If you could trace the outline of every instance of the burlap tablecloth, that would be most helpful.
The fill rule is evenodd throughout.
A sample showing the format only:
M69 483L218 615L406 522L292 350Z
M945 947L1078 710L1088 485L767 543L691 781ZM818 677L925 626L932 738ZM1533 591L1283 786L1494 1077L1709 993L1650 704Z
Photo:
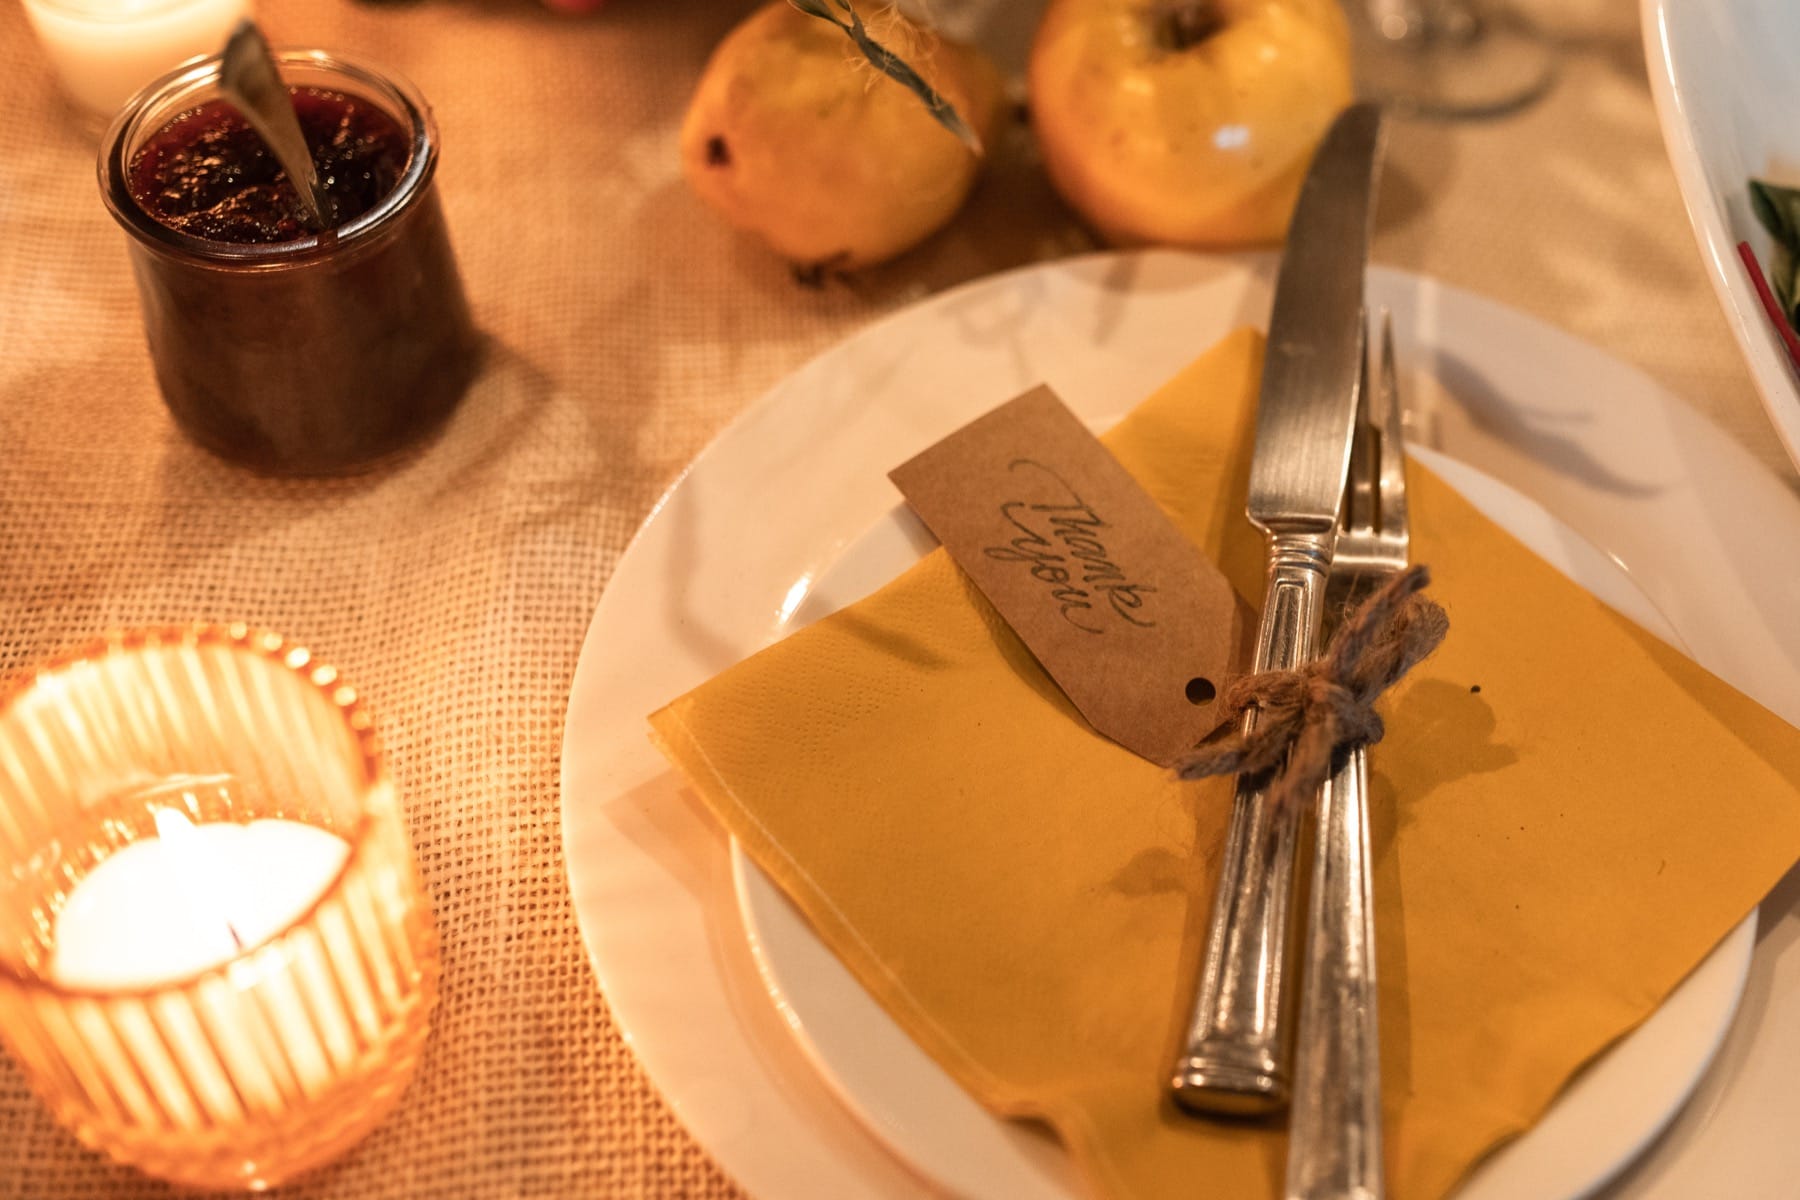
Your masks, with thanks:
M443 132L442 190L469 291L491 343L487 369L443 435L411 459L364 479L308 483L260 480L193 449L171 426L150 379L121 235L104 212L93 179L97 135L64 106L16 2L0 3L0 674L113 626L201 618L249 620L292 635L342 667L374 705L403 793L444 941L444 991L424 1065L396 1115L347 1157L283 1195L731 1197L736 1189L681 1127L613 1028L578 941L559 843L557 775L562 716L581 637L614 562L660 492L730 418L788 371L885 311L962 280L1090 245L1024 155L1002 164L952 230L898 264L815 290L697 206L677 175L674 130L705 55L751 0L619 0L589 19L558 18L523 0L358 4L343 0L259 0L272 41L353 50L410 76L433 102ZM1556 91L1528 111L1496 122L1396 126L1375 258L1474 289L1559 325L1648 370L1791 482L1793 478L1711 295L1663 151L1645 77L1634 0L1583 0L1541 9L1569 52ZM0 1057L0 1198L133 1197L166 1190L87 1153L50 1121L10 1061Z

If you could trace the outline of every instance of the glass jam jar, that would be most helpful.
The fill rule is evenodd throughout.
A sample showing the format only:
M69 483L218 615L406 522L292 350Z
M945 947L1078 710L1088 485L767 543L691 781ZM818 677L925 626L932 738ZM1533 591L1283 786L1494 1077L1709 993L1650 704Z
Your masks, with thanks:
M437 128L421 95L405 80L349 57L315 50L276 53L281 75L291 91L372 106L395 124L407 150L394 184L365 211L321 232L295 226L286 240L239 243L181 231L146 210L141 179L133 186L140 152L153 153L187 126L236 116L219 102L219 55L188 63L140 92L116 118L102 143L98 180L109 211L127 234L148 345L160 391L176 423L197 443L234 462L277 475L345 474L379 463L437 428L453 409L473 376L478 346L434 182L438 151Z

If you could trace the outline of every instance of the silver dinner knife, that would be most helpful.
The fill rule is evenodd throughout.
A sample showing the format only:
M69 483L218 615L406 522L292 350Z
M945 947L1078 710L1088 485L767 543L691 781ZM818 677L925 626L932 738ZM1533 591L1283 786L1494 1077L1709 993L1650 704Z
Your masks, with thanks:
M1369 834L1369 761L1367 748L1357 747L1341 755L1320 797L1308 900L1284 1192L1285 1200L1381 1200L1385 1194L1381 1101L1380 1046L1372 864ZM1377 375L1364 381L1344 515L1327 589L1327 629L1408 565L1410 545L1401 413L1391 322L1384 315Z
M1253 669L1286 670L1314 656L1346 479L1361 376L1364 331L1363 284L1382 136L1380 107L1363 102L1345 110L1328 130L1308 171L1291 224L1277 280L1261 387L1246 513L1268 539L1267 583ZM1176 1102L1197 1112L1264 1114L1284 1107L1290 1087L1290 923L1301 812L1283 811L1241 780L1230 820L1189 1029L1171 1081Z

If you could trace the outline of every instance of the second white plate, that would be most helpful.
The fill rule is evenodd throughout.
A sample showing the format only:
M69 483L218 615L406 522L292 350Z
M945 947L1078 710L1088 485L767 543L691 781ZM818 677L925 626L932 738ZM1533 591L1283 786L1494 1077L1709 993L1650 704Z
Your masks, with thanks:
M1086 1194L1056 1146L1035 1128L992 1117L915 1044L829 951L777 886L733 843L734 877L748 937L771 995L812 1062L848 1106L899 1155L947 1191L970 1200L1078 1200ZM1755 938L1754 914L1733 931L1647 1022L1588 1069L1530 1132L1489 1158L1457 1193L1459 1200L1502 1200L1526 1195L1547 1200L1583 1195L1625 1165L1678 1110L1721 1043L1741 996ZM1415 454L1492 519L1581 586L1646 629L1679 646L1680 638L1618 565L1524 497L1463 464L1425 450ZM860 599L905 569L934 542L908 512L897 509L876 524L821 576L790 620L794 629Z
M1800 132L1792 115L1800 105L1800 7L1789 0L1640 0L1640 18L1649 76L1664 143L1713 288L1757 386L1765 409L1793 461L1800 466L1800 375L1760 301L1736 248L1747 241L1767 272L1775 243L1753 216L1747 185L1752 177L1791 186L1800 185Z
M1130 406L1232 327L1265 321L1275 258L1149 251L1060 260L975 282L896 313L812 361L731 424L662 500L615 568L589 629L571 685L562 756L563 844L575 914L613 1021L684 1124L750 1194L768 1199L902 1200L927 1186L844 1111L787 1032L747 950L731 884L728 841L647 739L646 714L775 638L825 570L896 502L885 470L998 402L1046 381L1079 413L1096 419ZM1531 497L1620 562L1706 667L1800 723L1800 627L1791 618L1800 588L1800 556L1769 553L1771 546L1800 545L1800 501L1741 448L1637 370L1525 315L1423 277L1375 266L1369 273L1371 302L1392 308L1409 402L1409 439L1476 466ZM1687 1154L1713 1173L1766 1162L1778 1178L1800 1148L1783 1133L1755 1144L1703 1139ZM1789 1102L1786 1075L1754 1065L1735 1072L1734 1121L1751 1123ZM1774 992L1750 1014L1755 1039L1800 1046L1800 1009ZM1734 1063L1762 1063L1733 1036Z

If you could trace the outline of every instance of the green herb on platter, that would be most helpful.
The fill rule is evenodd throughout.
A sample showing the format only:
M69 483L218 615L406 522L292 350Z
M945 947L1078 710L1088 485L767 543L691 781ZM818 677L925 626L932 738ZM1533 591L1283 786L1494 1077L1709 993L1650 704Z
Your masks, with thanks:
M1800 288L1796 288L1796 269L1800 264L1800 188L1780 186L1752 179L1749 184L1751 207L1758 221L1777 243L1768 270L1770 284L1780 304L1782 313L1791 327L1800 330Z
M909 89L924 103L928 111L938 122L961 140L974 154L981 155L982 149L979 138L952 105L938 93L905 61L876 41L868 32L849 0L788 0L793 7L806 14L829 22L839 27L852 39L875 68ZM838 14L840 8L848 19Z

